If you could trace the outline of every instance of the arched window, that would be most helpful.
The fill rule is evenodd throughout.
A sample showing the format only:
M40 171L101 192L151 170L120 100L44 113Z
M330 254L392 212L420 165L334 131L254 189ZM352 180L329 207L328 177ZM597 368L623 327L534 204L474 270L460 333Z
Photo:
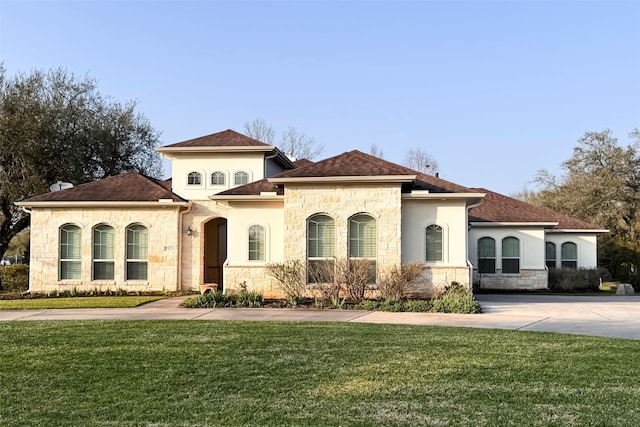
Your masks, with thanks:
M92 276L93 280L114 280L114 239L115 233L113 227L103 224L96 226L93 230L93 263Z
M507 237L502 240L502 273L509 274L518 274L520 271L520 252L519 239L514 237Z
M147 280L148 276L148 229L142 225L138 224L134 224L127 227L126 232L126 280Z
M211 185L224 185L225 183L225 176L224 172L216 171L211 174Z
M81 280L81 228L73 224L66 224L60 228L59 239L59 276L60 280Z
M546 264L547 268L555 268L556 266L556 247L555 243L551 242L546 242L545 245L545 256Z
M490 237L483 237L478 240L478 273L483 274L495 274L496 264L496 251L495 240Z
M443 228L437 225L433 224L426 227L426 262L432 262L443 261Z
M188 180L187 184L190 185L201 185L202 181L201 180L201 174L198 172L190 172L188 175Z
M237 185L243 185L248 183L248 176L247 172L241 171L239 171L234 174L234 184Z
M562 267L574 269L578 268L577 267L577 245L572 242L564 242L561 247L561 263Z
M352 217L349 221L349 257L351 264L356 260L361 260L368 263L368 283L376 283L376 258L377 254L376 247L376 242L377 238L376 231L376 220L371 216L364 214L359 214Z
M307 246L308 268L308 283L333 283L335 264L334 260L335 252L335 222L330 216L322 214L318 214L309 218L307 222Z
M249 260L256 261L265 261L265 228L260 225L251 225L248 230L248 256Z

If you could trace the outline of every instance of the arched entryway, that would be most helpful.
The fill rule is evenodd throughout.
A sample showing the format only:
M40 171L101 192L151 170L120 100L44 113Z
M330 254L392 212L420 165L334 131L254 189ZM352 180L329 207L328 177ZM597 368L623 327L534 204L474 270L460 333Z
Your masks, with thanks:
M202 237L203 241L203 280L205 284L218 284L218 290L223 290L223 265L227 257L227 220L224 218L217 218L207 221L203 226L204 233Z

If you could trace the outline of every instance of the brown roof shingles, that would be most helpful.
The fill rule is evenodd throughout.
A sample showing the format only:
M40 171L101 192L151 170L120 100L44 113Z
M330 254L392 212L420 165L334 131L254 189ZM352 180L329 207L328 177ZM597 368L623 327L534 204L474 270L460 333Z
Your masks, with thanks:
M257 181L217 193L216 192L216 196L237 195L260 195L261 192L275 192L279 195L283 195L284 191L282 187L278 187L274 184L270 182L266 179L261 180Z
M554 228L561 229L573 229L578 230L597 229L599 228L581 220L554 211L543 207L537 206L497 193L481 188L473 190L486 194L480 205L471 209L469 213L469 222L502 222L506 223L521 222L555 222L559 224Z
M164 148L197 147L258 147L271 148L270 145L244 135L229 129L224 131L172 144L160 147L160 151Z
M170 188L170 181L157 180L135 172L130 172L83 184L64 190L42 194L22 201L23 202L96 202L156 202L160 199L169 199L176 202L186 202L183 198L173 193Z

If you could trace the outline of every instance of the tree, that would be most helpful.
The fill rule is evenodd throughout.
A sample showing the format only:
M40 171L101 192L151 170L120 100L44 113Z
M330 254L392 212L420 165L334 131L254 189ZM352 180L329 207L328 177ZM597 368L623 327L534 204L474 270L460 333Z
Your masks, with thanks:
M370 147L369 154L379 158L384 159L384 155L383 151L379 148L377 144L373 143L372 143Z
M137 171L150 176L159 176L161 172L161 159L154 149L160 137L146 118L135 110L135 102L120 103L102 96L98 90L96 81L88 77L78 77L62 69L46 71L36 70L28 74L20 73L12 77L7 76L5 68L0 65L0 254L5 252L11 239L30 224L28 215L14 205L16 201L49 191L49 186L59 180L79 184L129 171Z
M324 147L316 142L314 138L301 133L294 127L288 125L288 129L282 133L281 142L275 146L293 159L313 159L322 153ZM245 134L253 138L274 146L275 132L272 127L266 123L263 119L254 119L253 121L244 123Z
M249 122L245 122L244 127L246 135L250 137L273 146L275 136L275 132L271 126L266 123L264 119L259 118Z
M628 274L632 265L640 268L640 245L637 241L640 237L640 132L636 129L630 135L632 142L626 146L621 146L608 128L599 132L586 132L579 140L573 151L573 156L562 164L565 174L559 178L544 170L538 172L536 181L541 189L537 194L531 196L532 202L572 216L601 227L611 230L599 240L601 261L616 277L621 278Z
M430 154L419 147L416 147L409 150L406 155L404 165L414 170L427 174L431 175L435 175L438 171L438 165L436 161Z

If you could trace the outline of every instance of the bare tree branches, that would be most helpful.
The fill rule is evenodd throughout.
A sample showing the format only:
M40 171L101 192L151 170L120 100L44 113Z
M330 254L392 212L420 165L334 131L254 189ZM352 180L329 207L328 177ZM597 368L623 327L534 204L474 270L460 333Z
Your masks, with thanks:
M409 150L406 155L404 165L414 170L427 174L431 175L435 175L438 171L438 165L435 159L426 151L419 147L416 147Z

